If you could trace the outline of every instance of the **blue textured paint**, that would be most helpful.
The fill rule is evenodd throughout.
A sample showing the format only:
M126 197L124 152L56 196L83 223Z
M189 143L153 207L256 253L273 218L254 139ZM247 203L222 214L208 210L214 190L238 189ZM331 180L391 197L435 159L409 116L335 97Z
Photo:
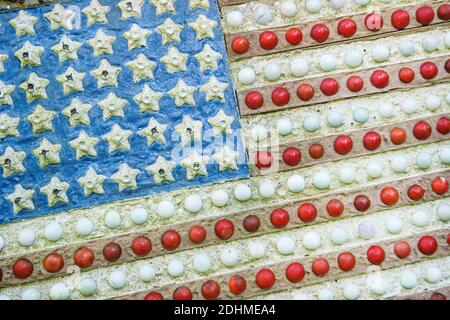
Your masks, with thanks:
M173 142L170 136L184 114L203 121L204 130L212 127L205 121L222 108L226 114L236 117L232 127L236 132L239 128L239 120L220 24L219 11L215 0L210 0L210 10L199 9L189 10L188 0L175 1L176 14L165 14L157 16L153 5L147 0L143 5L141 18L120 19L120 10L116 5L119 1L101 0L101 4L110 6L111 10L107 16L110 24L96 24L87 28L87 17L82 13L82 27L78 30L68 31L64 29L50 30L50 23L42 16L54 6L44 6L27 11L40 19L35 25L36 35L17 38L13 28L7 23L17 15L17 11L0 13L0 53L7 53L9 57L4 63L5 72L0 74L0 80L7 84L15 84L16 88L13 94L14 106L0 106L0 113L21 118L19 126L20 137L8 137L0 141L0 155L9 146L28 153L24 162L26 173L14 174L7 178L0 176L0 223L50 214L65 210L90 206L104 203L220 181L248 177L249 173L244 149L240 137L237 138L238 150L245 161L235 171L229 170L219 172L217 163L208 165L208 176L199 176L188 182L185 169L178 165L174 171L175 182L156 185L144 168L155 161L158 154L170 159L170 152L177 142ZM226 93L226 102L206 102L205 95L198 90L195 95L196 105L177 108L172 98L166 94L160 101L160 111L141 113L133 98L147 82L155 91L167 92L174 87L180 77L189 85L199 86L207 81L213 73L219 81L230 83ZM142 171L137 180L138 189L119 192L117 185L109 179L104 182L105 194L84 196L82 188L77 182L78 178L84 175L90 165L99 173L109 177L115 173L122 162L126 162L132 167ZM90 113L91 125L71 128L66 117L61 112L74 98L78 98L82 101L91 103L93 107ZM28 104L23 90L18 87L32 71L51 81L47 88L48 100L36 100ZM104 57L112 64L121 66L118 88L104 87L98 90L96 80L90 73ZM132 148L130 152L117 151L109 156L107 143L100 138L110 130L115 122L123 128L135 131L129 140ZM44 137L53 143L61 144L61 164L40 168L32 152ZM68 204L60 203L48 208L46 196L38 190L48 183L53 175L70 184ZM135 85L132 79L132 72L124 63L134 59L141 52L158 64L154 72L155 80L143 80ZM34 202L36 211L25 210L18 214L12 213L12 204L3 197L14 192L14 186L19 183L26 188L35 188ZM81 130L85 130L91 136L98 136L100 140L96 147L98 157L84 157L77 162L74 151L67 142L77 137ZM54 130L33 134L26 116L33 112L37 104L58 112L52 124ZM41 59L42 66L22 69L14 54L26 41L46 47ZM174 45L182 52L190 54L186 72L171 74L166 72L165 67L158 59L166 53L169 45ZM97 102L105 98L111 90L130 103L125 109L125 118L115 117L103 121L102 112ZM64 96L62 86L54 78L65 71L68 66L87 74L83 82L85 91ZM165 133L167 144L163 146L155 143L148 147L146 138L135 133L146 126L150 117L155 117L158 121L170 125ZM58 42L64 33L74 40L84 44L78 52L78 61L70 60L60 64L57 54L49 48ZM99 28L116 37L113 47L114 54L95 56L85 40L93 37ZM199 12L218 22L215 32L215 39L195 40L195 32L186 24L196 19ZM126 41L122 35L134 23L151 30L147 48L128 50ZM162 46L161 35L154 29L168 17L185 26L181 35L182 42L178 44L171 42ZM200 72L198 63L193 56L202 50L205 43L222 54L218 69ZM72 2L82 8L90 4L89 0ZM203 141L203 148L214 146L214 141Z

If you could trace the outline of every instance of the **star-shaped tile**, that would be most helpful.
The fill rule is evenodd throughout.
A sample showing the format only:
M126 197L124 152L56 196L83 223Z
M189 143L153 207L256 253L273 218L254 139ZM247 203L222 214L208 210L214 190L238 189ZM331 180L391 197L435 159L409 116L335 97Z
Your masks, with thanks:
M164 132L166 131L167 127L167 125L159 123L156 119L152 117L149 121L147 127L137 132L141 135L145 136L147 139L148 145L150 145L154 142L160 143L161 144L165 144L166 140L164 136Z
M92 38L87 41L87 42L90 47L92 47L94 55L97 56L103 54L113 54L113 50L112 46L116 39L116 37L107 35L101 29L96 32L96 36Z
M130 136L134 133L130 130L125 130L121 128L119 124L114 124L110 132L104 135L103 138L109 145L109 153L111 153L117 150L121 149L126 151L130 151L131 147L128 140Z
M17 184L15 187L15 192L9 195L5 198L12 203L13 207L13 211L14 213L18 213L22 211L23 210L33 210L36 208L35 207L32 200L35 192L33 189L26 189L21 186L23 185Z
M182 145L184 146L188 144L192 141L202 141L202 132L203 122L194 120L190 117L184 114L182 122L175 127L175 131L180 134Z
M183 29L183 26L174 22L172 19L168 18L167 17L163 24L159 25L156 29L157 32L161 34L162 39L162 43L165 44L171 41L178 42L178 44L181 40L181 39L180 35Z
M206 166L209 160L209 156L201 156L196 150L192 150L189 156L181 161L181 166L185 168L186 170L186 176L188 180L192 180L193 179L198 175L208 175L207 171Z
M211 69L214 70L218 68L218 60L222 58L222 55L218 52L215 51L207 44L206 43L202 51L196 55L195 56L196 60L198 61L200 66L200 70L203 72L207 70L207 69Z
M134 97L134 100L139 104L141 112L152 111L156 112L160 110L159 104L159 100L163 97L164 94L160 92L153 91L147 84L145 84L142 91Z
M18 37L25 36L23 35L28 35L32 36L36 34L34 29L34 25L38 22L38 18L29 14L25 11L24 10L20 10L18 14L14 19L10 20L9 24L15 29L16 35Z
M214 30L217 25L217 22L213 20L209 19L204 15L200 14L194 22L189 22L188 24L191 28L195 30L197 34L196 38L197 40L201 40L205 38L209 38L213 39L214 37Z
M142 28L138 25L137 24L133 24L129 31L125 32L123 36L128 42L128 50L130 51L134 49L139 48L147 47L147 40L151 33L150 30Z
M92 0L88 6L81 10L81 12L87 16L88 22L87 20L87 25L90 26L98 22L99 23L104 23L102 24L108 23L107 15L110 11L111 10L109 6L102 6L100 2L97 0Z
M17 50L15 53L15 57L20 61L21 67L22 68L29 66L33 67L34 66L40 66L41 64L41 59L40 59L45 50L44 47L40 46L34 46L31 42L27 41L23 44L23 45L21 49Z
M91 71L91 75L95 77L97 80L98 89L99 88L106 86L113 86L117 87L118 85L118 75L121 71L121 67L111 65L106 59L102 59L98 68Z
M82 44L82 43L74 41L71 40L67 35L63 35L59 43L51 47L51 48L58 56L60 64L68 60L77 60L78 58L77 51L81 48Z
M61 28L69 30L73 30L73 25L72 23L75 18L77 13L69 7L70 8L66 9L60 4L56 4L53 9L53 10L49 12L44 14L44 15L48 20L50 22L50 26L51 30L55 30Z
M44 131L49 131L53 130L52 124L52 120L56 117L56 112L49 110L45 109L42 105L37 105L34 112L31 114L27 116L27 120L29 121L32 126L32 129L33 133L38 133Z
M192 9L200 8L209 9L209 0L189 0L189 7Z
M97 174L97 172L91 167L89 167L86 173L83 177L78 178L78 183L83 187L83 191L86 196L88 196L92 194L92 193L99 194L104 194L105 192L103 186L103 184L106 178L106 176Z
M238 153L227 146L224 146L216 153L212 156L213 160L219 164L219 169L220 171L224 171L228 169L232 170L236 170L237 168L237 163Z
M176 165L174 161L170 161L166 160L163 156L158 156L157 160L151 165L147 167L146 168L147 172L152 175L153 175L155 183L157 184L161 184L164 180L171 182L175 181L175 180L172 174L172 171Z
M13 100L11 96L12 92L15 90L15 86L13 85L7 85L0 80L0 106L3 105L13 105Z
M125 20L134 17L140 18L141 16L141 9L144 3L144 0L122 0L118 5L122 12L121 19Z
M47 95L46 88L50 82L47 79L39 77L36 73L31 73L26 81L21 84L20 88L24 90L26 94L26 98L28 103L29 103L37 99L48 99Z
M56 77L57 81L62 84L64 94L67 95L73 92L77 92L84 91L83 80L85 77L85 73L81 73L77 71L71 67L68 67L66 71L62 74Z
M172 89L169 92L169 94L175 101L176 106L179 107L183 106L185 104L195 106L194 94L196 90L197 89L193 86L189 86L181 79L179 79L176 86Z
M69 201L67 194L67 191L70 185L66 182L62 181L57 177L52 177L49 184L48 184L40 189L41 192L47 196L48 200L48 206L52 207L53 206L59 202L68 203Z
M176 47L172 46L170 46L166 55L160 58L162 59L159 60L165 64L167 72L171 73L178 72L186 71L186 63L188 59L188 55L184 53L181 53Z
M226 115L223 109L219 110L215 116L208 119L208 123L212 126L214 135L219 135L223 133L227 134L231 134L233 131L231 127L232 124L234 120L234 117Z
M0 139L3 139L9 136L19 136L19 132L17 128L18 125L20 121L20 118L16 117L18 118L11 117L5 113L1 113L3 114L0 114Z
M117 172L112 176L111 177L112 180L118 184L119 190L121 193L124 189L128 188L135 189L137 188L137 184L136 177L141 173L140 170L132 168L125 163L124 163L120 165L118 172Z
M225 100L224 95L224 91L230 86L226 83L218 81L216 77L215 76L211 76L208 82L202 85L200 90L206 94L206 99L207 101L216 100L223 101Z
M90 125L90 119L88 113L92 109L92 105L87 103L83 103L78 99L76 98L71 101L70 105L63 109L62 113L68 118L70 126L74 127L78 125Z
M144 54L140 53L135 60L130 61L125 65L133 71L133 78L134 82L138 82L143 79L152 79L154 78L153 71L157 64L153 61L149 60Z
M5 69L4 70L4 65L3 63L8 59L8 55L6 54L0 54L0 73L3 73Z
M33 150L33 153L38 160L41 167L45 167L52 164L59 164L60 162L60 158L59 154L61 150L61 145L57 144L53 144L48 141L48 140L44 138L41 142L40 146L37 148Z
M0 165L3 169L3 176L6 177L16 173L21 173L25 172L25 168L23 165L23 161L26 157L26 153L22 151L15 151L12 147L7 147L3 155L0 155Z
M69 144L76 152L76 156L77 160L78 160L86 156L91 156L96 158L97 154L95 147L99 140L98 138L89 136L86 132L82 130L76 139L70 141Z
M171 13L175 12L174 4L174 0L150 0L153 5L155 6L157 15L161 15L165 13Z
M124 110L123 110L128 104L127 100L117 97L116 93L110 92L107 97L99 102L98 104L101 108L103 112L103 119L106 120L114 116L124 117Z

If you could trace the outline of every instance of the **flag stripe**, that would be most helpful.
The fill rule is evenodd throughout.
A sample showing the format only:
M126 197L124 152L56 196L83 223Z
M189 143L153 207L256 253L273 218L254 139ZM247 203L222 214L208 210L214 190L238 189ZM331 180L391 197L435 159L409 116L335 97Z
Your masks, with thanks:
M310 21L300 24L294 24L286 26L267 29L264 28L247 32L226 33L225 36L229 56L231 61L258 56L271 54L298 49L302 49L338 43L343 41L356 40L366 40L368 36L372 38L385 37L393 34L400 35L405 34L405 32L416 31L424 26L413 19L405 29L400 30L394 27L390 23L392 13L399 9L404 10L413 18L416 11L420 6L414 5L412 6L398 6L386 10L374 11L381 16L384 22L380 27L376 26L377 30L376 32L367 29L365 21L368 14L366 13L345 16L345 18L352 19L356 24L357 32L349 38L339 35L338 31L338 23L341 21L335 17L328 17L324 19ZM274 49L265 49L260 46L260 35L266 31L274 32L278 39L277 44ZM329 34L324 42L317 42L312 36L311 29L319 22L327 26ZM238 36L244 36L249 42L249 49L244 53L236 53L232 47L233 40ZM300 44L292 44L288 42L285 35L287 31L292 28L298 28L302 33L302 38ZM445 27L449 24L440 19L436 16L430 24L435 28L441 25ZM445 0L430 4L433 9L437 9Z

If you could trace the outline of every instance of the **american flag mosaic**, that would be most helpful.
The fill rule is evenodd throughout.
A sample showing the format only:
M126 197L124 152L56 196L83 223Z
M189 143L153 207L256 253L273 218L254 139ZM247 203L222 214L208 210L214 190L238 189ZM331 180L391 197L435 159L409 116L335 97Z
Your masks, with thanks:
M118 299L132 300L251 299L340 300L419 299L446 300L450 294L450 203L449 199L450 159L450 3L436 0L84 0L80 1L0 2L0 298L17 300Z

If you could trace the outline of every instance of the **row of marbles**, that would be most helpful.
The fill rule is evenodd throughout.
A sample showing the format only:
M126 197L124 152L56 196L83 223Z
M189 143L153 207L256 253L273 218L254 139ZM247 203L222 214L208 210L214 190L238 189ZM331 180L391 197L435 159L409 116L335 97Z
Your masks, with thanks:
M339 279L333 283L324 283L272 294L264 295L256 297L258 299L279 300L277 299L290 300L369 300L382 299L419 292L423 290L432 291L437 289L437 293L430 295L432 299L441 300L443 296L439 293L439 289L448 285L448 274L446 268L449 258L436 259L422 262L389 270L381 270L375 269L367 274L343 279Z
M382 9L414 4L427 3L427 1L393 0L332 0L328 1L322 0L284 0L275 2L259 1L248 1L243 4L222 7L224 15L223 23L226 32L250 31L264 28L291 24L300 21L309 21L322 19L332 17L338 17L361 13L365 13Z

